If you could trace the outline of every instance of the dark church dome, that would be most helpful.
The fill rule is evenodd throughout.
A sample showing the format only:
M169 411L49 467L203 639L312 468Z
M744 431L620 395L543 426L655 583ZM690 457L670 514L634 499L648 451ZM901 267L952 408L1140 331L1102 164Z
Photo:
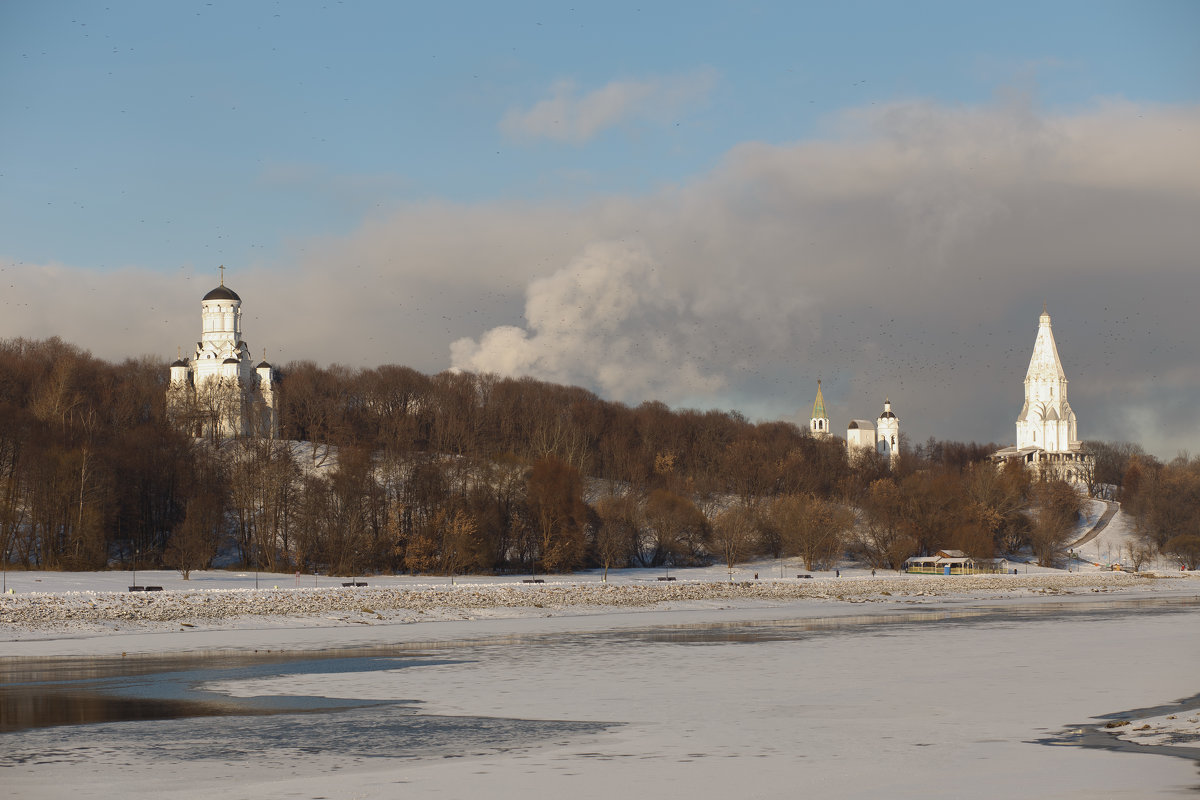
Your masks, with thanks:
M209 292L203 297L203 301L216 300L230 300L240 302L240 298L237 293L222 284Z

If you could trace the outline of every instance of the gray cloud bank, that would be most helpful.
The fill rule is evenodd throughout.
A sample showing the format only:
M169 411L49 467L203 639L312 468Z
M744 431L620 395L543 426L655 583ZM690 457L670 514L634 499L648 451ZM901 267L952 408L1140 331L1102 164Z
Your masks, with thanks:
M1044 114L1017 98L985 107L951 108L916 101L851 111L829 121L822 138L787 144L746 143L734 149L711 174L646 196L601 198L575 204L421 204L367 220L349 236L297 241L287 264L234 265L228 279L245 300L247 338L276 361L302 357L364 366L397 361L428 371L452 367L577 383L621 401L740 409L750 417L807 420L819 376L836 430L853 417L876 417L887 394L909 436L1010 442L1042 302L1048 302L1083 438L1135 439L1162 456L1200 448L1200 325L1194 308L1200 290L1200 109L1105 102L1075 113ZM134 268L102 274L75 267L3 263L0 336L61 336L108 358L151 352L169 358L198 337L198 297L216 282L215 265L182 264L174 274Z

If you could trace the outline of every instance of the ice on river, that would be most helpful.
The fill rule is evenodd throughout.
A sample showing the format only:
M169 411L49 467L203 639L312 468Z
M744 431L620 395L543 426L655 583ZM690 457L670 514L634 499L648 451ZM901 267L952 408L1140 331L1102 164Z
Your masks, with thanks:
M60 728L4 735L5 751L33 756L3 769L6 793L23 798L211 798L642 796L692 797L987 798L1183 797L1200 784L1196 762L1187 759L1038 743L1070 727L1125 709L1152 707L1200 692L1195 664L1200 663L1200 605L1188 603L1111 606L1046 600L1034 604L950 605L944 615L923 608L869 617L798 605L756 615L753 611L648 612L600 617L439 623L423 632L418 626L355 628L356 645L405 643L405 657L395 668L335 670L316 662L310 669L205 675L200 689L232 697L317 696L405 703L317 714L125 723ZM307 649L351 643L341 629L303 630L297 635ZM263 631L263 644L279 646L288 640L285 630Z

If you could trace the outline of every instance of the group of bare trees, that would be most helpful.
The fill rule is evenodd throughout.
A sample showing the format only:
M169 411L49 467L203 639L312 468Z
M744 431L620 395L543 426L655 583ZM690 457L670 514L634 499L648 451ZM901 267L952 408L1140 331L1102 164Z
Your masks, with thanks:
M1033 475L1018 462L1010 462L999 469L984 460L958 467L942 465L884 477L872 482L859 504L863 518L853 547L874 567L899 569L907 557L916 554L926 555L941 549L958 549L977 559L990 559L1028 546L1043 564L1052 565L1061 560L1079 517L1082 501L1078 491L1061 480Z
M633 408L603 400L585 389L522 379L448 372L430 376L396 365L356 371L338 366L322 368L309 362L295 362L281 368L281 438L310 442L315 459L326 445L363 447L378 452L421 452L489 459L513 458L527 465L549 454L588 477L625 483L640 491L669 479L672 487L702 492L722 491L761 496L787 491L832 492L849 471L842 451L813 439L794 425L783 423L751 423L735 412L673 410L653 401Z
M1129 457L1121 482L1120 491L1125 511L1133 515L1137 532L1146 546L1175 559L1183 566L1192 570L1200 568L1200 459L1183 454L1165 465L1142 453Z
M160 363L130 360L116 365L103 362L57 339L32 341L0 340L0 555L8 563L49 568L82 569L104 567L116 551L131 561L142 552L157 561L180 518L195 465L191 456L191 442L163 422L165 371Z
M1000 471L985 460L995 446L931 441L904 450L895 465L869 451L849 456L841 439L815 438L789 422L752 423L735 412L672 410L657 402L628 408L575 387L461 372L428 376L398 365L361 370L293 362L280 369L281 437L194 438L195 428L170 424L165 403L167 366L150 360L110 364L54 339L0 341L0 546L9 563L33 567L81 569L116 564L168 564L186 572L209 565L218 551L266 569L360 573L377 570L444 573L679 565L721 561L730 565L758 556L796 557L809 569L827 568L851 550L878 567L897 568L907 556L953 546L981 558L1029 546L1046 562L1055 560L1078 509L1078 496L1049 480L1035 480L1019 465Z

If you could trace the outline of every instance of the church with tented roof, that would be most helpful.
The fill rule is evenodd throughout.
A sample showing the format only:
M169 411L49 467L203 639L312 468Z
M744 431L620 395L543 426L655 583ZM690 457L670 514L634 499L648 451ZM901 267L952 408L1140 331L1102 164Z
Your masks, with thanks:
M1031 467L1047 470L1056 476L1072 482L1080 482L1093 458L1078 439L1076 416L1068 401L1067 390L1068 382L1059 355L1052 328L1050 316L1044 304L1031 357L1024 382L1024 402L1016 421L1016 444L996 452L992 457L998 464L1016 459Z

